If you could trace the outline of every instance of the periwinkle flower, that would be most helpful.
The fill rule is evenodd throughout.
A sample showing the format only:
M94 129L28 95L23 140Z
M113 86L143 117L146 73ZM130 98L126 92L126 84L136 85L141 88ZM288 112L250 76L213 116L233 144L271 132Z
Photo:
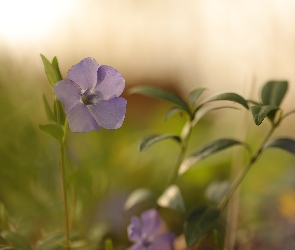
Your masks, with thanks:
M119 97L123 91L125 86L125 81L122 75L112 67L104 65L100 65L92 58L85 58L69 70L67 74L67 78L56 83L54 88L57 99L63 103L68 119L70 129L74 132L88 132L94 130L100 131L100 127L108 129L116 129L122 126L125 115L127 102L124 98Z
M140 218L134 215L131 219L131 223L128 227L128 236L130 240L135 244L126 250L172 250L173 248L174 235L169 232L165 232L161 233L160 231L162 227L162 221L160 217L155 209L151 209L142 213Z

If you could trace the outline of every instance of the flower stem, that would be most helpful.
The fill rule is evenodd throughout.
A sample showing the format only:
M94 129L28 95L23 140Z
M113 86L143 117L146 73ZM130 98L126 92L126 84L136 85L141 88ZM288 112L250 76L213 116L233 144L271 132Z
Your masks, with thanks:
M265 144L267 142L274 131L278 124L277 122L277 124L273 124L271 129L263 141L263 142L257 152L249 161L245 168L242 170L241 171L235 179L228 190L219 203L217 207L220 210L224 208L234 193L235 191L242 181L252 166L257 160L260 156L263 151L263 147Z

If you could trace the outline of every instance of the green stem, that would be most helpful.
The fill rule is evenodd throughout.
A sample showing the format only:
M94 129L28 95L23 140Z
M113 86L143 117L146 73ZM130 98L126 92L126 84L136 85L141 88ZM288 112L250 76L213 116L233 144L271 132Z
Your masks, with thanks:
M267 142L277 126L278 126L279 122L277 123L272 125L272 127L268 134L266 136L257 152L250 160L244 169L240 172L231 185L227 192L223 197L219 203L217 207L219 209L223 209L226 205L232 196L235 191L242 181L252 166L257 160L260 156L263 151L263 147L265 144Z

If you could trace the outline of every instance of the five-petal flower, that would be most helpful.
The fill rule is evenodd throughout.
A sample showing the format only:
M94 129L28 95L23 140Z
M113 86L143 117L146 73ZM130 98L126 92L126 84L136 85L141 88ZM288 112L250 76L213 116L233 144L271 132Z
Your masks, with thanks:
M162 222L160 217L155 209L151 209L142 213L141 217L133 216L131 219L131 223L128 227L128 235L130 240L135 244L126 250L172 250L173 248L174 235L169 232L160 233L162 226Z
M67 78L56 83L54 88L57 99L61 101L64 105L71 131L76 132L88 132L94 130L100 130L100 126L107 129L116 129L122 126L125 115L127 102L124 98L119 97L123 91L125 86L125 81L122 75L112 67L104 65L100 65L92 58L86 58L72 67L67 74Z

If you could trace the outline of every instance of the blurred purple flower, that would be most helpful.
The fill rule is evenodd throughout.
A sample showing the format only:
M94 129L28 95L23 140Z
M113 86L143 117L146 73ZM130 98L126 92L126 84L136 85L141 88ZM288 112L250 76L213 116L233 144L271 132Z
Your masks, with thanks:
M130 240L135 243L135 244L126 250L172 250L173 248L174 235L169 232L160 233L160 229L162 229L162 222L160 217L155 209L151 209L142 213L141 217L133 216L131 219L131 223L128 227L128 236Z
M61 101L64 105L71 131L76 132L88 132L94 130L100 131L100 126L109 129L116 129L122 126L125 115L127 102L124 98L119 97L123 91L125 86L125 81L122 75L112 67L104 65L100 65L92 58L86 58L72 67L67 74L67 79L57 82L54 87L57 99Z

